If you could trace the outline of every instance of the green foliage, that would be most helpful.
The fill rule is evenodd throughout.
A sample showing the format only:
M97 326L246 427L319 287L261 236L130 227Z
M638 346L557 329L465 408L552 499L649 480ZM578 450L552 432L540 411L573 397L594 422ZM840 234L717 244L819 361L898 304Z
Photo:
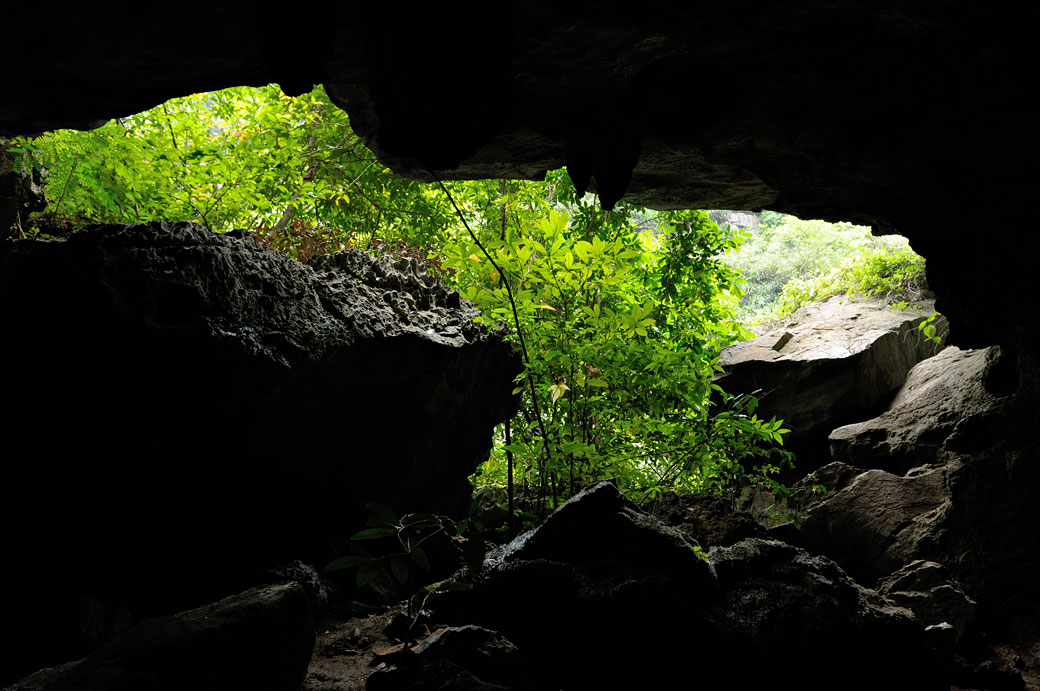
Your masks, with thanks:
M611 476L632 495L655 496L665 489L693 491L717 490L756 481L767 482L779 470L769 460L785 432L780 422L760 420L754 414L754 399L730 400L712 382L721 348L749 334L732 318L732 308L739 296L738 277L718 256L737 244L701 211L661 214L634 224L636 209L622 205L610 213L597 210L594 199L578 199L568 178L560 172L549 175L547 188L514 184L496 200L491 187L470 206L484 248L494 259L494 267L474 241L459 237L444 260L463 294L477 305L491 327L509 329L518 321L526 349L526 370L515 391L522 397L521 414L513 424L513 443L499 448L514 454L518 481L554 503L592 481ZM501 452L482 468L480 482L504 483L506 469ZM719 411L710 410L713 390L726 405Z
M895 250L877 249L854 257L844 262L828 274L807 280L795 279L786 284L781 293L776 310L778 314L789 314L803 305L840 294L860 295L870 297L878 297L891 304L898 299L903 302L920 300L924 286L924 259L907 248Z
M415 590L421 574L429 574L431 570L430 558L423 545L442 534L448 534L456 550L459 562L456 566L467 565L472 572L480 569L485 553L483 540L464 537L466 522L457 523L447 516L424 513L409 513L402 516L390 508L371 501L366 506L372 513L367 523L370 527L354 534L350 540L357 542L375 541L381 543L383 553L375 554L360 548L361 553L341 556L327 564L323 572L329 574L356 569L355 581L358 588L370 586L381 577L389 578L414 593L408 601L409 616L416 614L428 597L437 589L425 587Z
M258 89L243 87L175 99L144 113L112 121L89 133L66 130L49 133L31 141L20 139L20 147L32 149L36 162L47 171L48 217L63 216L77 225L98 222L139 222L153 220L197 221L217 233L237 228L253 231L263 241L287 255L299 259L352 246L374 249L377 241L405 236L424 248L451 216L443 198L423 185L389 174L350 128L345 113L331 104L320 87L298 98L288 98L274 85Z
M940 345L942 341L942 337L937 332L937 328L935 323L940 314L937 312L933 312L925 319L919 323L918 327L924 337L932 342L936 345Z
M911 251L904 237L873 237L868 227L814 220L803 220L773 212L762 212L760 227L742 235L746 243L739 251L728 256L727 262L742 273L745 281L745 294L738 312L742 319L754 323L786 316L802 305L837 294L852 293L882 297L892 302L899 298L917 300L924 285L923 260Z
M589 482L610 476L635 496L656 496L665 489L712 491L754 483L773 484L778 467L790 461L780 448L785 430L780 421L758 419L753 397L733 399L712 384L721 348L750 335L734 318L741 292L739 272L721 258L742 241L717 225L702 211L658 213L622 204L613 212L601 212L593 196L579 198L565 172L550 172L545 182L460 181L446 186L462 212L461 220L441 188L401 179L380 164L350 129L345 113L331 104L321 89L290 99L273 85L259 89L239 88L182 98L89 132L55 132L17 145L46 171L51 207L40 223L62 216L77 224L106 221L194 220L217 232L241 228L294 259L350 247L420 257L481 309L483 322L507 333L524 351L525 373L516 384L521 405L511 445L500 438L490 462L481 470L480 482L505 484L507 451L514 456L517 481L544 506L558 502ZM334 562L335 568L357 568L360 584L382 569L401 581L424 569L423 531L444 531L440 518L383 512L369 531L354 537L396 540L401 550L375 560ZM464 229L463 220L475 230L477 241Z
M363 589L382 574L390 574L396 582L402 585L411 585L416 569L426 573L430 572L430 560L422 544L444 533L448 533L460 546L460 556L469 565L478 564L484 560L483 544L463 537L466 524L453 521L450 517L429 513L410 513L400 516L393 509L372 502L365 505L372 514L367 521L369 528L354 534L350 539L357 541L376 540L393 540L397 544L382 556L360 555L347 555L334 560L323 570L329 573L357 568L357 586ZM474 552L474 546L479 547L479 552Z

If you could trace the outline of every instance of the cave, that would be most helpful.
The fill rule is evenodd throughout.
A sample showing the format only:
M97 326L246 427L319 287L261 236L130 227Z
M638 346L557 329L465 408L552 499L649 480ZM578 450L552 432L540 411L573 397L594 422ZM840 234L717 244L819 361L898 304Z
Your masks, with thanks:
M905 236L928 261L928 281L951 325L950 343L965 348L1000 347L1005 356L998 376L1020 401L1009 413L979 422L977 445L964 449L1001 462L962 479L970 500L945 537L951 549L971 554L961 576L989 592L995 628L1036 631L1038 550L1034 494L1040 488L1035 441L1040 323L1028 302L1037 265L1037 239L1017 206L1034 195L1040 133L1025 99L1032 72L1033 10L987 11L965 3L845 3L790 6L721 2L628 4L619 2L531 3L470 15L433 5L407 9L317 3L303 11L261 12L249 3L231 1L134 7L63 5L43 13L23 3L2 10L9 31L0 45L0 137L66 127L85 129L150 107L172 97L231 86L276 83L290 96L322 83L381 162L411 179L541 178L547 169L565 166L577 186L595 190L608 208L622 198L654 208L769 209L805 217L852 221ZM196 487L174 464L208 442L209 429L158 442L163 420L187 402L173 399L158 411L139 410L127 426L115 419L104 434L64 412L104 404L104 368L47 375L68 389L35 393L30 401L9 401L2 428L9 479L5 484L6 584L41 596L71 579L94 577L76 572L83 559L115 560L129 570L118 592L164 587L177 578L192 582L194 599L218 590L194 564L176 561L188 549L177 532L189 518L164 520L145 540L165 545L139 564L123 543L84 547L153 501L144 486L170 482L172 498ZM507 415L510 369L488 365L497 346L477 334L465 335L474 362L488 367L489 377L469 379L450 361L430 377L433 399L444 376L449 388L487 404L483 422ZM287 466L251 467L250 458L275 458L261 439L231 449L226 434L211 453L236 458L232 467L213 468L206 457L184 471L194 477L213 477L213 493L251 473L293 473ZM311 519L272 517L268 507L295 508L263 495L271 486L256 480L255 495L215 510L230 536ZM192 352L192 342L130 344L116 331L105 344L52 343L37 360L61 365L69 348L101 354L127 348L137 366L149 366L149 347L165 354ZM122 433L150 459L136 466L130 489L123 471L88 479L81 460L103 457ZM82 297L32 282L32 267L18 278L23 313L47 298L75 305ZM340 362L338 375L357 380L378 369L393 371L402 356L382 345L369 347L372 367ZM220 379L220 366L188 358L166 371L168 388L184 377ZM263 540L254 536L226 554L215 539L203 556L223 564L242 562ZM27 643L0 683L54 661ZM14 181L0 180L0 220L5 230L18 212ZM340 442L348 444L369 425L366 404L354 402L345 414L359 420ZM280 394L305 400L314 383L297 377ZM13 362L18 334L7 331L7 369L24 371L26 361ZM97 236L99 263L128 250ZM175 309L197 309L192 296L166 295ZM408 410L409 433L423 429L421 406ZM258 366L235 374L244 382L269 375ZM48 419L63 420L65 439L49 434ZM48 607L19 601L22 612L50 614ZM386 449L370 439L361 452L374 457ZM92 271L57 256L64 272ZM218 410L241 410L241 400L218 401ZM323 439L312 452L321 455L337 445ZM469 457L479 456L484 441L474 440ZM117 394L131 401L141 393L128 388ZM392 347L424 349L404 338ZM21 636L45 636L44 624ZM1000 453L982 453L998 439Z

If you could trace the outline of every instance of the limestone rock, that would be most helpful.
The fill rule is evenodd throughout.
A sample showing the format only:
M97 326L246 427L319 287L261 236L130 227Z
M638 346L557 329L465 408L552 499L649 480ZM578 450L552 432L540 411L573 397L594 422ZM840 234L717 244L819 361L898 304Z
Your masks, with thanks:
M232 593L244 575L297 558L323 565L331 558L330 546L364 524L366 501L377 501L400 511L432 511L458 515L468 508L469 476L490 450L493 425L513 412L512 381L519 363L510 346L472 321L477 311L412 266L351 253L311 267L283 258L243 233L215 235L194 224L165 222L128 226L93 226L54 240L10 241L0 246L0 359L6 364L5 395L13 405L4 416L6 483L18 493L0 509L5 524L23 526L8 542L9 557L24 565L4 591L12 621L26 621L25 652L9 651L4 664L44 666L87 653L76 640L78 624L65 621L75 597L90 596L128 606L135 619L178 611ZM77 567L74 585L52 564L57 544L61 559ZM20 588L48 595L42 613L29 604Z
M843 688L862 689L893 688L921 688L948 689L949 683L925 642L924 630L917 625L909 611L892 605L874 591L861 587L830 559L810 555L803 550L775 540L749 539L728 547L712 549L710 555L723 595L722 604L710 610L709 618L718 628L719 634L732 651L754 651L755 667L762 670L760 684L767 684L768 670L783 665L804 665L813 672L799 679L800 688L833 688L837 678ZM756 678L756 671L744 668L741 684Z
M937 550L934 556L922 554L945 564L979 604L981 609L1007 623L1033 630L1040 617L1040 591L1035 586L1036 574L1040 572L1040 506L1037 502L1037 489L1040 485L1040 445L1035 432L1040 428L1040 401L1029 362L1019 359L1024 386L1013 396L998 400L991 408L974 412L961 420L945 443L944 453L949 481L950 503L934 533Z
M725 500L708 494L677 494L673 492L666 492L649 508L649 513L666 525L676 527L704 548L715 546L726 546L750 537L764 537L765 531L747 513L735 511Z
M698 557L680 533L639 512L606 482L577 495L541 526L488 557L480 574L458 574L457 580L474 584L470 591L446 593L435 606L435 618L455 624L472 623L499 631L517 645L533 676L532 688L632 688L657 685L687 672L690 650L709 663L697 667L698 684L722 688L738 674L741 686L767 685L779 667L813 670L798 680L800 688L833 688L835 675L842 675L842 688L867 689L893 687L941 689L943 678L927 648L923 632L908 611L891 606L876 594L859 586L830 561L776 541L749 539L710 551L710 563Z
M306 594L298 583L252 589L209 605L174 615L150 619L127 631L82 660L42 670L7 687L3 691L93 691L99 689L118 691L182 691L187 688L202 691L225 691L238 688L262 691L296 691L303 680L314 644L314 627Z
M286 564L261 571L254 579L258 585L264 585L296 582L303 588L307 596L312 616L316 623L322 619L328 610L335 595L335 589L330 582L313 567L299 560L295 560Z
M1002 224L998 242L975 242L977 229L993 227L993 213L1030 199L1038 176L1031 162L1040 142L1030 109L993 107L1033 77L1032 33L1037 12L1025 3L1005 12L979 12L973 5L924 4L898 8L854 2L786 8L715 1L635 7L625 2L534 2L462 16L431 7L402 14L395 5L323 3L304 13L257 13L246 0L186 1L184 13L169 13L159 6L126 13L117 5L66 6L46 17L47 33L62 49L41 46L38 7L8 2L2 14L10 35L1 45L0 133L26 133L61 127L86 128L148 108L169 98L233 85L278 83L292 95L321 82L380 159L399 172L410 176L535 178L563 164L604 194L662 208L760 209L765 207L809 218L850 220L905 234L929 261L929 281L964 348L1014 342L1036 354L1040 321L1011 301L993 301L979 286L1000 285L1011 295L1028 294L1035 272L1036 238L1023 224ZM432 58L469 65L466 106L460 109L457 94L419 68ZM695 75L708 106L690 109L684 87ZM282 50L271 37L310 36L297 50Z
M950 346L937 355L916 365L885 412L877 418L840 427L832 431L829 437L831 454L834 459L863 467L878 468L901 474L913 467L935 462L945 441L963 419L992 406L998 397L987 388L988 374L1000 355L999 347L969 352Z
M803 530L784 534L805 548L833 559L861 583L872 586L880 579L926 552L934 538L935 527L943 516L949 500L946 471L940 469L931 469L916 475L901 477L879 470L865 471L842 490L828 494L809 511L802 524Z
M29 215L33 212L42 210L46 205L43 183L39 170L33 166L26 164L26 159L21 155L7 150L15 147L12 139L0 135L0 241L9 237L17 237L28 228Z
M378 671L369 678L366 688L370 691L394 691L408 689L430 689L488 691L511 688L522 688L525 682L525 675L518 649L501 634L481 627L471 626L444 627L419 643L413 650L407 649L398 654L386 669Z
M955 640L965 635L974 620L976 604L964 591L962 586L955 581L943 565L925 560L913 560L880 581L878 592L891 601L914 612L920 625L927 627L946 624L956 631Z
M800 309L780 328L724 349L719 360L725 371L715 381L730 394L758 394L760 418L780 417L791 430L787 444L800 453L800 469L805 472L821 465L826 436L838 425L865 417L865 413L877 411L901 385L912 366L935 353L936 346L919 334L917 326L925 317L914 311L896 311L875 300L835 298Z

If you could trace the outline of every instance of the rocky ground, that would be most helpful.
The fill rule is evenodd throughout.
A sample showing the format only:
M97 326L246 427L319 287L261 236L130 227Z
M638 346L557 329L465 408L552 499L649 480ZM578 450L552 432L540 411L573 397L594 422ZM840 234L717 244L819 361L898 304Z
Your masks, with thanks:
M364 688L367 678L382 665L380 659L401 643L390 639L385 632L395 615L401 612L401 608L389 608L385 611L362 617L342 618L332 614L319 626L315 647L303 686L301 691L356 691Z

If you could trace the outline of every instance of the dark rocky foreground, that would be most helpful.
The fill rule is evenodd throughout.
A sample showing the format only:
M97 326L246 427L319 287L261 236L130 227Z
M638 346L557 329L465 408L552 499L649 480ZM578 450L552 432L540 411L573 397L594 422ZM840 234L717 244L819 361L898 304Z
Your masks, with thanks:
M10 241L0 247L0 357L5 364L3 434L6 491L0 515L6 528L3 604L14 640L3 656L1 680L81 653L130 621L178 611L234 592L253 570L299 556L322 565L335 543L364 522L364 501L378 501L399 510L432 510L457 515L467 509L470 489L466 478L490 450L492 426L512 412L511 385L519 364L508 345L471 322L476 311L411 264L350 252L306 266L283 258L244 235L215 236L192 224L155 223L135 226L94 226L54 241ZM88 618L105 621L96 632L84 629Z
M473 589L444 594L433 606L433 619L456 627L477 625L483 629L482 642L502 636L517 649L511 653L501 642L489 647L498 653L475 661L471 644L435 652L432 645L401 653L391 666L371 676L368 689L456 688L432 683L451 674L460 679L469 675L500 686L470 684L464 688L560 689L605 688L656 688L681 679L710 688L755 688L775 682L778 672L796 679L799 689L949 689L949 675L912 614L855 583L835 563L778 541L750 538L698 555L689 536L637 510L608 482L585 490L561 507L544 526L489 554L481 573L460 573L454 580L472 583Z

